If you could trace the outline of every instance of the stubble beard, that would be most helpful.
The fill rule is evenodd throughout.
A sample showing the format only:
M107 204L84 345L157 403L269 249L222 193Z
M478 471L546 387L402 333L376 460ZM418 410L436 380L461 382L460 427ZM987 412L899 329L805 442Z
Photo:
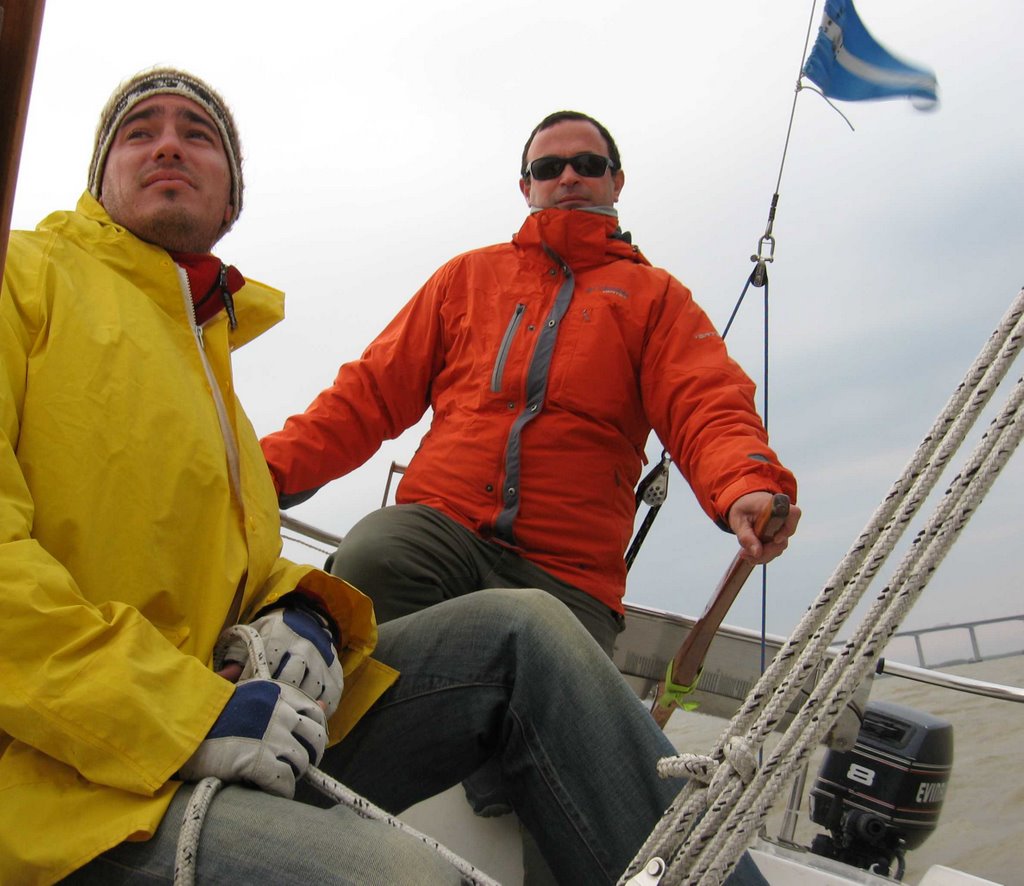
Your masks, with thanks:
M138 237L172 252L205 253L210 251L223 233L221 226L210 223L203 224L190 212L180 207L169 205L137 223L133 232Z

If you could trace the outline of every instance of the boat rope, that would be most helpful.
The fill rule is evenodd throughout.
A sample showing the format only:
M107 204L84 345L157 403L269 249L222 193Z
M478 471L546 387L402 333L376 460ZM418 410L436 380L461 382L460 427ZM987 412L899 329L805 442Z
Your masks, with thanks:
M433 849L462 875L462 882L471 886L499 886L499 884L433 838L417 830L374 804L315 767L310 766L304 776L305 780L329 798L348 807L363 818L377 821L406 833ZM221 780L215 777L207 777L197 782L184 814L177 847L174 877L174 886L194 886L201 830L205 817L216 794L222 786ZM235 636L245 643L256 679L271 679L261 635L249 625L236 625L227 629L218 641L218 649L223 649ZM219 657L215 649L215 661Z
M756 835L774 801L817 744L827 735L859 684L871 674L882 651L1024 436L1024 379L1019 379L1004 405L907 550L901 562L857 628L826 669L827 650L984 409L1024 343L1024 294L1021 290L893 486L707 757L688 755L659 762L659 772L691 776L619 881L623 884L661 859L666 863L660 884L721 884ZM762 767L752 772L749 764L814 673L822 675Z

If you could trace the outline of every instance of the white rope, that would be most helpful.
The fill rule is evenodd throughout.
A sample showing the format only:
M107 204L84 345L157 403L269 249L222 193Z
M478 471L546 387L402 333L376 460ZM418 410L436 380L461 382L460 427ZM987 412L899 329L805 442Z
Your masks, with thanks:
M184 815L177 845L174 876L174 883L180 886L193 886L197 864L198 843L203 822L213 798L222 786L221 780L215 777L206 777L196 784Z
M309 766L304 779L334 801L343 804L365 819L377 821L404 832L430 847L462 875L464 883L474 886L500 886L495 881L430 836L424 834L383 810L315 767ZM209 776L197 783L185 812L177 846L174 880L175 886L194 886L200 834L205 816L215 795L222 785L221 780ZM271 679L262 638L257 630L248 625L236 625L223 632L214 651L214 662L218 663L232 637L238 637L245 643L255 676L260 679Z
M995 428L981 445L964 472L958 477L890 583L880 595L871 614L867 615L859 630L832 664L763 770L763 778L745 794L705 852L707 868L716 882L723 878L746 845L745 836L757 832L791 774L824 737L860 683L873 669L880 653L898 627L1016 446L1024 432L1019 410L1024 400L1024 384L1017 384L1013 398L1012 415L1001 414ZM702 875L703 867L697 871L699 882L707 882Z
M681 773L692 776L622 876L621 884L656 857L670 860L662 883L721 883L762 824L769 808L795 770L829 730L860 683L874 667L879 654L1024 435L1021 410L1024 399L1024 381L1018 383L1005 406L949 489L853 636L828 667L759 773L750 779L736 766L735 741L741 738L747 750L760 748L814 672L820 672L827 648L894 547L1009 368L1024 339L1024 289L1016 298L895 484L790 637L738 711L707 759L689 755L677 765L663 761L658 771L678 765ZM713 795L699 773L712 771L719 782Z

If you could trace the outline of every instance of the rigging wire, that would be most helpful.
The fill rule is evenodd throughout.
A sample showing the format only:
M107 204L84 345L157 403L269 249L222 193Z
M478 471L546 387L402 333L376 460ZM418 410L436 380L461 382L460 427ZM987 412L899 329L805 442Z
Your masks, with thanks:
M775 188L770 203L765 231L757 243L757 252L750 256L755 265L742 290L722 333L722 340L726 338L738 314L750 287L763 288L762 375L762 420L767 433L769 427L769 348L770 336L769 313L769 284L767 265L774 261L776 242L773 230L780 196L781 184L794 125L798 97L803 87L803 68L813 32L816 15L816 0L812 0L798 74L796 81ZM767 568L761 567L761 673L766 669L767 602ZM853 126L845 116L836 109L852 130Z
M769 347L768 304L768 283L767 264L773 262L776 242L773 232L783 174L794 123L797 99L803 87L803 68L814 27L817 0L812 0L801 60L795 87L775 188L770 204L765 232L758 241L756 253L750 256L755 266L744 286L721 336L724 341L751 286L764 289L764 303L762 417L767 432L768 426L768 369ZM653 504L649 502L649 510L631 542L626 555L626 568L628 572L638 553L664 500ZM651 483L662 472L667 470L667 450L663 449L661 460L640 483L637 495L637 509L643 500L642 491L645 485ZM766 573L762 568L762 635L765 631ZM826 98L827 103L834 108L853 130L851 122Z

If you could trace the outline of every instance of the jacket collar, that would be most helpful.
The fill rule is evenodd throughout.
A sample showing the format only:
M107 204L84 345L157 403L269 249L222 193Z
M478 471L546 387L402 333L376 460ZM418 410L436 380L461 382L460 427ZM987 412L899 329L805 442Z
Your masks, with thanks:
M547 246L575 270L601 265L615 260L626 259L644 264L649 264L638 249L630 244L619 231L617 218L584 210L546 209L531 213L512 241L520 247Z
M79 200L75 212L54 212L40 223L39 229L58 233L75 243L115 273L127 279L144 292L167 313L180 317L182 302L177 266L167 251L140 239L111 219L102 205L86 191ZM283 319L283 292L247 278L234 297L239 328L230 332L230 346L234 349L250 341ZM228 322L224 316L212 322Z

